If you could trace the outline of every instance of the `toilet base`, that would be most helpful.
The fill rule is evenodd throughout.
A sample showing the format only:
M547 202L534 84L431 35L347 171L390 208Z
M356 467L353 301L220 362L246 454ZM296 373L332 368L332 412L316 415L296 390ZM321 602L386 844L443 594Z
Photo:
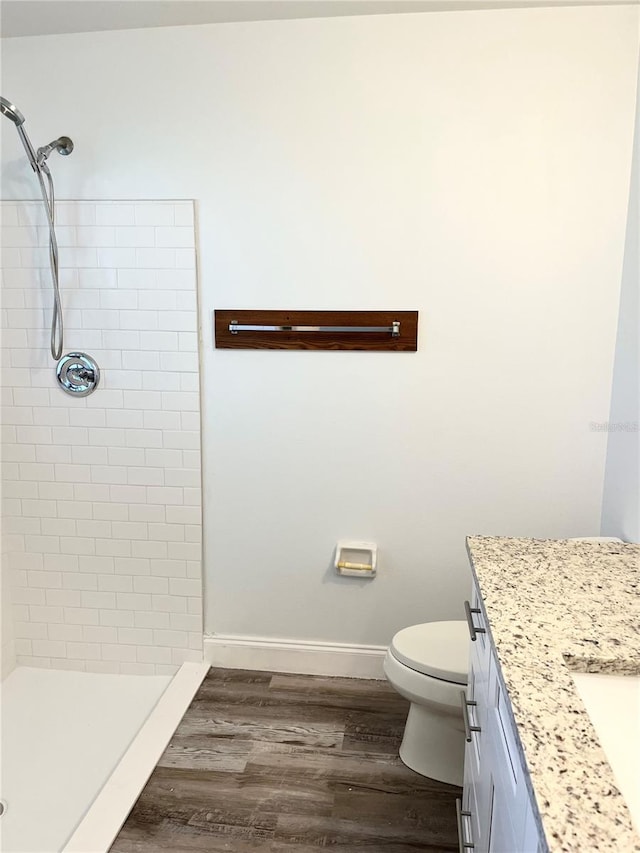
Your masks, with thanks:
M403 738L399 753L401 759L406 766L423 776L462 787L463 782L464 746L464 732L461 718L449 713L440 713L436 708L411 703Z

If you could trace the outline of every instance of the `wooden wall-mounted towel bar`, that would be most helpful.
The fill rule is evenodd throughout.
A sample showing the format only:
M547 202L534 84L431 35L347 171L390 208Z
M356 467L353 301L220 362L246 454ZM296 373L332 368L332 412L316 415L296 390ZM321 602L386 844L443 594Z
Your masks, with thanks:
M280 311L258 310L216 310L214 320L215 348L236 349L326 350L392 351L417 351L418 311Z

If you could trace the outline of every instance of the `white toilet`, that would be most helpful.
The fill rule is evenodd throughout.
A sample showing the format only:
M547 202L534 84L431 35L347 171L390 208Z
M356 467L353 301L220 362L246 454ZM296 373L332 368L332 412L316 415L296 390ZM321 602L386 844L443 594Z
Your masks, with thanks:
M400 751L402 762L421 775L444 782L461 786L463 781L464 748L465 744L460 695L467 682L469 650L469 633L466 621L443 621L414 625L401 630L394 636L384 661L384 672L391 685L411 703Z

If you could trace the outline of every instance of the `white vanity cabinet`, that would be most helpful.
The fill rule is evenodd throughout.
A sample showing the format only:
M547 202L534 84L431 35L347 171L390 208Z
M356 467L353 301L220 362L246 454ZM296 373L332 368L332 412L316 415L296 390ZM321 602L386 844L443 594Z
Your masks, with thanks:
M475 853L545 853L547 847L534 818L534 809L526 782L526 771L519 750L508 698L500 677L496 658L486 627L485 617L478 591L474 584L471 602L465 602L471 637L470 662L467 690L460 693L465 719L466 738L463 798L457 803L460 853L471 850Z

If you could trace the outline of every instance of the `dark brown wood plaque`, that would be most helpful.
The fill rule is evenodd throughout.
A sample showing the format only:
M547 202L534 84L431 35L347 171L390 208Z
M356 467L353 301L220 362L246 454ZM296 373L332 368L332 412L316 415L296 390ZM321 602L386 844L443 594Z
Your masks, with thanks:
M233 310L215 310L214 318L215 347L227 349L329 350L416 352L417 346L418 311L301 311ZM330 330L299 330L288 328L276 331L265 329L231 331L235 324L239 326L292 327L335 327ZM364 331L365 327L376 327L376 331Z

